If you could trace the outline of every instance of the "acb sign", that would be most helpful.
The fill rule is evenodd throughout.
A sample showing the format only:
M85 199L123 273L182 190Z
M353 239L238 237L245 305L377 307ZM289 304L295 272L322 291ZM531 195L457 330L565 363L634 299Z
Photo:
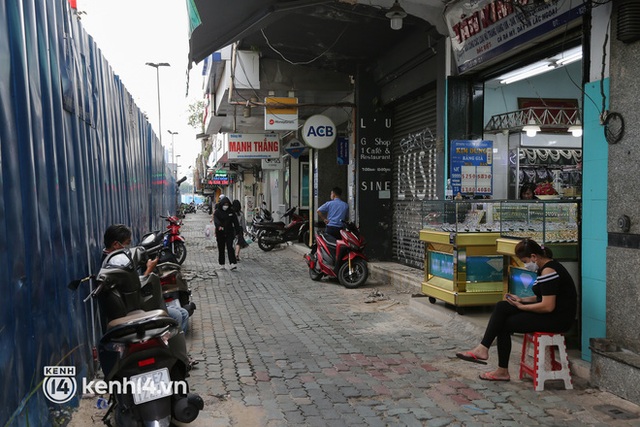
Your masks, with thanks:
M302 136L306 144L315 149L323 149L329 147L334 141L336 137L336 128L331 119L323 115L314 115L307 119L303 127Z

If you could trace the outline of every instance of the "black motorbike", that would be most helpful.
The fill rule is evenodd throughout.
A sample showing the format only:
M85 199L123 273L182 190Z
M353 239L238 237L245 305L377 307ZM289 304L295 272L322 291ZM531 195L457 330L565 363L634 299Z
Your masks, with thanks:
M152 258L159 257L159 261L156 268L160 281L165 302L169 306L173 305L182 307L188 311L191 317L196 308L195 303L191 301L191 290L181 273L181 268L172 252L163 245L163 234L158 231L145 234L142 239L140 245L146 249L148 256Z
M255 241L257 241L260 233L264 229L259 227L260 224L267 223L273 223L273 218L272 213L267 207L266 203L262 202L261 208L259 208L258 212L254 217L251 225L248 230L250 237Z
M186 379L189 363L184 335L176 321L167 314L157 275L152 273L141 281L138 268L146 265L147 256L143 248L116 250L107 256L95 280L97 287L86 297L97 299L101 312L107 320L106 330L98 343L98 355L105 379L110 384L119 384L110 395L109 408L102 420L107 424L112 412L118 427L141 426L169 426L173 420L186 423L194 421L205 405L199 395L189 392ZM70 283L70 289L77 289L80 283L88 279L84 279Z
M289 224L281 221L277 222L267 222L254 224L258 231L258 239L257 237L258 246L264 251L270 251L277 245L291 241L304 242L308 244L309 238L309 223L305 218L295 213L298 208L292 207L283 214L281 219L289 218Z

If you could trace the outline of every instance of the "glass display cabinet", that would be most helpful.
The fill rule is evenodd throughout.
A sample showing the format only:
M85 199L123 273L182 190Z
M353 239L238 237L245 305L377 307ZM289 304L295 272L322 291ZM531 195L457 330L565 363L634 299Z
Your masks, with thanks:
M535 273L527 271L515 254L515 247L523 238L530 238L552 250L554 259L561 261L571 274L577 285L579 278L580 205L580 200L556 200L503 201L499 209L500 213L500 236L496 241L497 252L505 256L505 271L507 278L509 292L523 297L532 295L531 288L536 277Z
M580 207L579 200L523 200L489 200L423 201L422 206L422 228L420 232L420 240L425 242L424 279L422 283L422 291L432 303L441 300L457 307L458 312L464 312L464 306L490 305L502 300L506 291L523 296L531 295L531 287L536 277L524 269L522 264L515 256L515 245L524 238L530 238L550 248L554 254L554 258L562 262L577 280L578 274Z
M454 201L425 201L422 205L422 228L419 239L426 242L424 268L425 272L422 284L422 292L429 297L430 302L434 303L438 300L454 305L460 314L464 313L464 306L492 305L503 299L506 288L506 281L504 277L504 256L496 252L496 241L500 236L500 201L488 200L458 200Z

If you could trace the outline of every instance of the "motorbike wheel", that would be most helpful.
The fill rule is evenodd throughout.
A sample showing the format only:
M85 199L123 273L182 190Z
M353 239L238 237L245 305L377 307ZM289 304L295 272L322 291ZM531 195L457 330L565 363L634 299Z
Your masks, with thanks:
M270 233L264 232L263 232L258 235L258 245L260 249L266 252L271 251L275 246L275 244L270 243L266 243L264 239L267 237L269 237Z
M349 271L349 263L345 262L340 268L338 272L338 279L341 285L347 288L355 288L365 283L368 277L368 269L367 262L361 258L356 258L351 261L351 275Z
M309 275L312 281L319 281L322 279L323 275L323 274L314 269L310 268L309 269Z
M187 255L187 251L186 247L183 242L176 242L174 243L173 244L173 253L176 259L176 262L181 265L185 260Z

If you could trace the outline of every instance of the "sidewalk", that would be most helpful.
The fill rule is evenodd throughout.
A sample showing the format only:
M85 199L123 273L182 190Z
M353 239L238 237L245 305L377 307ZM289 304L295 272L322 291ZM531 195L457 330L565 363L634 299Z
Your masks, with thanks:
M574 376L574 390L565 390L563 384L548 382L542 392L534 391L531 379L518 380L519 345L515 341L510 368L511 381L498 383L480 380L478 375L495 367L495 347L491 350L489 366L465 362L455 356L455 352L471 348L480 337L489 314L489 309L468 310L463 317L441 303L431 304L423 297L415 297L422 272L393 263L371 263L371 278L359 289L346 289L335 280L311 281L302 255L309 249L301 245L287 245L265 253L254 244L243 250L237 270L220 267L213 241L204 239L204 227L209 221L207 214L187 214L182 231L187 243L188 253L183 269L197 305L186 337L188 352L200 363L190 372L189 387L203 398L205 407L191 427L277 427L300 426L318 427L527 426L541 425L558 427L599 426L640 427L640 407L613 395L590 387L584 379ZM93 424L105 410L96 408L96 397L81 399L81 407L68 427L82 427ZM368 298L374 293L384 297L373 303Z
M482 336L491 314L491 307L469 307L464 315L460 315L453 309L447 306L441 301L431 304L421 290L424 272L398 263L390 262L369 262L370 280L392 286L398 291L408 293L412 296L409 303L409 308L431 321L435 321L442 325L456 325L456 329L460 330L469 336ZM579 349L569 349L568 353L571 371L573 377L589 382L591 363L582 359ZM517 333L513 338L512 360L520 360L523 336ZM293 244L288 247L301 254L308 253L308 248L303 244Z

